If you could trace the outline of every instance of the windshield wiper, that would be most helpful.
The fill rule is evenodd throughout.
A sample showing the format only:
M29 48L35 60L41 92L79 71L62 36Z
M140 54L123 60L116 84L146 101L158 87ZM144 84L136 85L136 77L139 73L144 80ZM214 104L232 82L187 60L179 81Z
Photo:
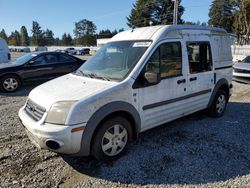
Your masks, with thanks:
M110 81L110 79L106 77L100 76L99 76L96 74L92 73L88 75L92 76L91 77L104 80L109 81Z
M98 74L92 73L85 73L81 70L78 70L74 73L79 74L79 72L82 76L90 78L102 79L103 80L110 81L110 79L106 77L100 76L96 75Z
M79 72L82 76L91 78L93 77L89 75L91 74L84 73L82 70L78 70L74 73L79 74Z

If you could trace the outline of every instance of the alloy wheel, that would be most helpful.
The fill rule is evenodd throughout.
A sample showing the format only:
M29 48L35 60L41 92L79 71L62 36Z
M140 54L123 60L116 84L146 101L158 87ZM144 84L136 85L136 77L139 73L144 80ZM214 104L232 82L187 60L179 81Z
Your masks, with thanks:
M127 143L128 139L128 133L125 127L119 124L115 124L106 131L102 139L101 146L104 153L109 156L115 156L121 152L123 150Z
M14 78L8 78L4 80L3 83L3 88L7 91L13 91L17 89L18 85L18 81Z
M224 95L220 95L217 100L216 107L216 109L219 114L223 113L224 110L226 105L226 97Z

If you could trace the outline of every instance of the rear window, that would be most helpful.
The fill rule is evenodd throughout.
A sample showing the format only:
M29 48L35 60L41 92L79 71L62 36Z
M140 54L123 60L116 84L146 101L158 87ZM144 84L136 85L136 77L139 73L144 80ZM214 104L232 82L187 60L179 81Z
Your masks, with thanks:
M59 55L60 63L74 62L77 61L75 59L67 55L61 54Z

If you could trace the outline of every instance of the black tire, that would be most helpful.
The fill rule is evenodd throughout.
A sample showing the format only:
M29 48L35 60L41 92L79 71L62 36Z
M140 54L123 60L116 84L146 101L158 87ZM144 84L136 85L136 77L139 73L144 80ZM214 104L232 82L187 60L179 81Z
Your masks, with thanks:
M0 80L0 85L1 83L0 87L2 91L10 93L10 92L14 92L19 89L21 85L21 81L20 80L17 76L13 75L7 75L3 77Z
M94 136L94 138L92 142L92 148L91 153L93 157L100 161L110 161L115 159L122 155L122 154L125 150L128 144L132 139L132 130L130 122L126 119L122 117L116 117L109 119L103 123L102 123ZM117 128L118 125L119 127L119 134L115 135L115 127ZM116 135L122 135L124 134L128 134L123 137ZM111 139L106 139L109 134ZM115 150L116 147L118 151L113 153L112 151L116 151ZM104 150L104 148L107 146L108 149Z
M228 100L228 96L226 92L223 90L218 90L218 91L215 96L211 106L208 108L208 112L210 116L215 117L219 117L223 116L224 112L225 112Z

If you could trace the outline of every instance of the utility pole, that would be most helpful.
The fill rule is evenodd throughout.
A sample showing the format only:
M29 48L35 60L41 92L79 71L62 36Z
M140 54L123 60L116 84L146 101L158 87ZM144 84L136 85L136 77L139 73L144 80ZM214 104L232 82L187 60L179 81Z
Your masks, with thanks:
M179 0L171 0L174 1L174 7L173 20L173 24L178 24L178 12Z

